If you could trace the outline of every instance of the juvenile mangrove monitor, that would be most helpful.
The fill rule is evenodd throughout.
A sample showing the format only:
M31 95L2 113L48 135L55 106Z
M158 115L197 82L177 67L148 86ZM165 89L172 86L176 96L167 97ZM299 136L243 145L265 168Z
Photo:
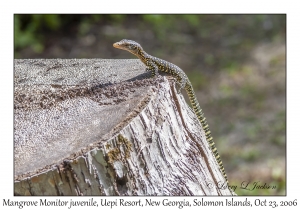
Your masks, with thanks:
M157 76L159 71L164 72L176 78L176 79L180 86L179 91L184 88L186 90L194 112L197 116L205 132L206 140L207 140L212 151L218 163L220 169L228 184L227 176L223 164L219 155L212 136L211 137L211 132L208 125L201 108L196 98L192 85L184 71L177 66L171 63L166 61L150 55L144 51L140 44L134 41L124 39L120 41L113 44L114 47L119 49L126 50L138 57L146 66L146 70L151 71L152 76Z

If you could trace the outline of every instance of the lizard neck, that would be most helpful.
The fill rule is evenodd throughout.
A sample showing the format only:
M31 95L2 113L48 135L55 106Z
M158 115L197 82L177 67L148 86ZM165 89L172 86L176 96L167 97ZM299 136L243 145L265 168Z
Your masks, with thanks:
M147 54L144 50L138 50L138 52L136 53L132 53L135 55L146 65L148 60L149 60L150 57L151 59L151 55Z

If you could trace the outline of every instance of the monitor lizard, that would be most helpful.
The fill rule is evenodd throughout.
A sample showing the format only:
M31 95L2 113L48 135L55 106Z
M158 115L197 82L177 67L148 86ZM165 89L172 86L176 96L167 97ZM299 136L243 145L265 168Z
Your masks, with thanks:
M176 78L176 79L179 84L179 93L183 87L187 93L192 106L193 110L197 116L204 130L206 138L213 153L218 163L220 169L225 179L228 184L228 181L223 164L219 155L212 136L211 137L211 132L196 97L192 85L184 71L177 66L171 63L161 59L157 58L146 53L143 49L140 44L136 42L131 40L124 39L120 41L113 44L114 47L119 49L126 50L138 57L146 66L146 70L151 72L153 77L158 75L159 71L165 72L171 75Z

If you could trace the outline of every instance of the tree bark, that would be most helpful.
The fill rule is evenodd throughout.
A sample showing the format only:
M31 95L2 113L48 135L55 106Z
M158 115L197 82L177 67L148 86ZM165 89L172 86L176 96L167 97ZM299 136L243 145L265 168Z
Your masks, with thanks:
M204 132L196 116L185 101L182 95L177 93L175 81L169 77L148 78L150 74L144 73L145 68L139 60L70 59L70 60L56 59L52 60L15 60L15 90L14 95L15 121L14 125L15 167L15 182L14 189L15 195L234 195L228 188L215 159L206 141Z

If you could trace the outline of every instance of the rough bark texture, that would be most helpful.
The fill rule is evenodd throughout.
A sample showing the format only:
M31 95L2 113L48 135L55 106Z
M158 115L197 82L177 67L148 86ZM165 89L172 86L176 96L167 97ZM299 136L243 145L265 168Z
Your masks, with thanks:
M68 60L56 59L52 60L15 60L15 122L14 126L15 164L15 183L14 190L16 195L232 195L231 191L222 185L225 181L221 174L217 163L207 143L200 123L193 112L186 103L182 95L177 93L173 78L160 77L153 79L144 79L150 76L145 73L145 68L139 60L72 59Z

